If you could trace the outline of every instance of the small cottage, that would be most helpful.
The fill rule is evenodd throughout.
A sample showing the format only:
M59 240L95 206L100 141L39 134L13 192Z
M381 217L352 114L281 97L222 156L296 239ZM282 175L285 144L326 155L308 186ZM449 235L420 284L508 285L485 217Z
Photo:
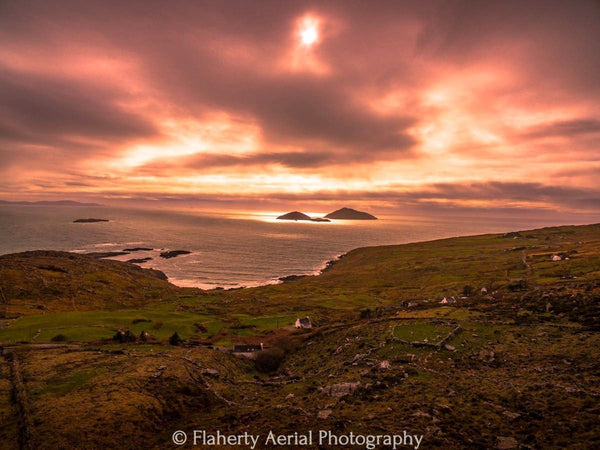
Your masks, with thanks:
M301 329L311 329L312 325L310 320L308 316L305 318L297 318L296 322L295 323L295 327Z

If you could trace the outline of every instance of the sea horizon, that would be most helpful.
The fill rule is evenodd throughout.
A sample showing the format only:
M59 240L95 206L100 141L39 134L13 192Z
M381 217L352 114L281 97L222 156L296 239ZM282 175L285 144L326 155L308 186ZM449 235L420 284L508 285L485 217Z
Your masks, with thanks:
M371 246L403 244L455 237L515 231L552 226L592 223L587 217L577 221L558 217L541 219L506 217L433 217L379 214L377 221L335 220L329 223L276 220L285 211L247 211L231 210L221 211L186 208L165 210L143 206L135 208L114 206L40 205L2 204L0 208L0 236L11 238L0 240L0 254L37 250L55 250L81 253L104 252L121 252L127 248L143 247L150 250L137 250L109 258L121 261L152 258L138 265L163 271L171 283L181 287L216 288L230 289L280 283L282 278L292 276L317 275L326 267L327 263L356 248ZM160 253L171 250L184 250L192 253L167 259L161 258ZM101 218L109 221L97 223L72 223L80 218ZM322 217L329 211L306 211L312 217Z

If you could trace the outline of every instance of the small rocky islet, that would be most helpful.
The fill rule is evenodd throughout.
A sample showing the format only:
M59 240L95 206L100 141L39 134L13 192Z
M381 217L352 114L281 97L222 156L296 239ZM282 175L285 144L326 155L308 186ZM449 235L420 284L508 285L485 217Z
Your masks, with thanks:
M153 259L154 258L148 257L144 257L146 258L136 258L127 260L126 262L136 264L141 264L149 261Z
M298 211L294 211L277 217L277 220L300 221L326 222L330 222L330 219L320 218L312 218L305 214Z
M73 221L73 223L90 223L105 222L109 222L109 219L93 218L81 218Z
M170 251L160 252L160 257L167 259L173 258L182 255L186 255L191 253L191 251L183 250L172 250Z

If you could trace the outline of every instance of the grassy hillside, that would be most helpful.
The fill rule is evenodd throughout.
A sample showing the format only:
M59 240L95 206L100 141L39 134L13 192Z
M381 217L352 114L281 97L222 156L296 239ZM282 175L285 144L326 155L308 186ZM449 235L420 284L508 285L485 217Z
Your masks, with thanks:
M22 253L4 255L0 256L0 314L7 316L45 312L102 310L146 305L149 302L162 299L179 291L176 287L167 282L163 272L141 268L133 264L94 258L90 256L72 253L53 251L31 251Z
M17 448L21 445L61 448L77 441L84 448L170 448L172 431L199 428L233 434L248 432L265 435L271 429L284 434L329 428L337 433L390 434L407 432L424 435L422 448L594 448L600 446L600 430L596 424L600 407L600 225L589 225L450 239L404 245L357 249L349 253L323 274L276 285L228 291L205 291L178 288L133 265L52 252L0 256L0 287L9 306L7 317L0 320L0 339L8 348L0 364L0 448ZM269 348L254 361L224 350L235 343L262 343ZM152 334L146 342L119 343L110 339L119 329ZM311 330L295 330L289 325L307 314L316 326ZM175 331L187 342L182 346L169 345L168 339ZM456 303L440 304L442 297L454 298ZM48 346L58 334L63 339Z

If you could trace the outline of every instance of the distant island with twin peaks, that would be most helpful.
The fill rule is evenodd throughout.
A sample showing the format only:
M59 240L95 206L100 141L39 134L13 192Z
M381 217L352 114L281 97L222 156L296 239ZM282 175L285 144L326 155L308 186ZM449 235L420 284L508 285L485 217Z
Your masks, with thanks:
M313 218L299 211L294 211L277 217L277 220L309 221L318 222L330 222L331 219L336 220L377 220L377 217L365 212L355 210L355 209L344 207L328 214L321 218Z

